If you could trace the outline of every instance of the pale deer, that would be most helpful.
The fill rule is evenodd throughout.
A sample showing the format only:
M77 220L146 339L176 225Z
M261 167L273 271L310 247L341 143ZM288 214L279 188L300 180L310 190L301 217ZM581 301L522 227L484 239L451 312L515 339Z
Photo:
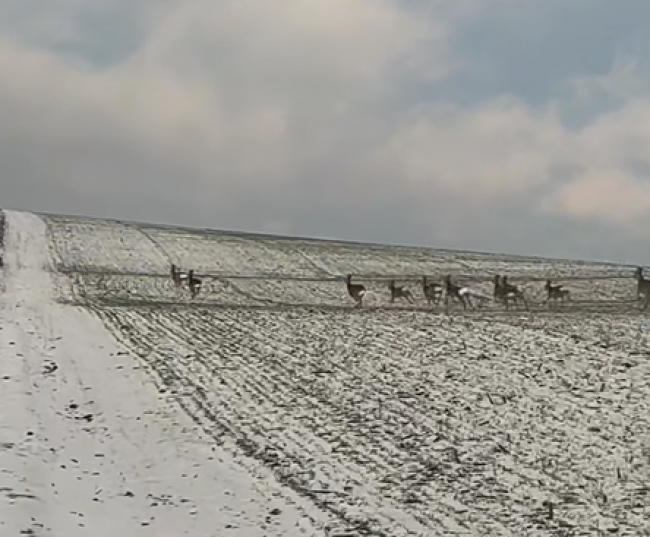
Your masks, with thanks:
M637 267L635 274L637 281L637 300L643 300L643 305L642 310L644 311L647 309L650 302L650 280L644 278L643 271L643 267Z
M361 284L351 284L352 274L348 274L346 278L347 290L349 295L354 299L356 303L355 307L361 307L363 298L366 293L365 287Z
M555 304L559 300L563 303L566 301L571 299L570 290L563 288L563 285L552 285L551 280L547 279L545 284L545 288L547 295L544 304L548 303L552 300Z
M394 280L389 281L389 288L391 292L391 303L394 303L395 299L402 298L406 299L409 303L414 303L414 300L411 291L403 286L396 286Z
M429 283L426 276L423 276L422 285L423 292L429 306L433 304L439 304L441 299L442 293L442 286L438 283L433 282Z

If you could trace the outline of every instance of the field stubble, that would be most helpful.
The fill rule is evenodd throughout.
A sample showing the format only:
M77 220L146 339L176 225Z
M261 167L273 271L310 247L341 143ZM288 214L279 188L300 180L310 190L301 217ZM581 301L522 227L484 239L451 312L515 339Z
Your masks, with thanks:
M387 306L385 283L376 283L377 309L367 312L351 311L343 283L331 279L342 274L433 274L457 270L468 276L497 272L538 279L549 272L561 279L594 273L602 277L596 282L571 280L570 289L586 301L597 297L606 304L630 299L635 285L628 267L516 259L510 264L498 257L491 265L486 256L454 254L444 267L434 254L392 249L368 251L329 244L251 241L238 237L201 236L188 240L179 232L117 224L52 218L48 220L53 255L66 274L58 275L60 298L89 306L147 367L161 391L168 393L218 442L271 468L278 480L310 497L340 525L329 529L356 535L594 535L614 532L618 535L640 535L648 525L646 476L649 470L647 399L649 394L647 325L640 315L591 313L480 314L459 316L400 310L400 306ZM190 304L165 277L171 261L186 265L188 261L204 273L224 272L314 278L309 282L236 279L214 276L203 298ZM148 272L141 274L100 276L91 272Z

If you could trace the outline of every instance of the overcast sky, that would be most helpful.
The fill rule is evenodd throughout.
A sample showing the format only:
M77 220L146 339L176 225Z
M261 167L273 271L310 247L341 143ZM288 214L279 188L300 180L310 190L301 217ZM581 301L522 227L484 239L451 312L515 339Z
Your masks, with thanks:
M81 214L209 227L359 240L650 263L650 2L646 0L275 0L110 0L1 0L0 5L0 207Z

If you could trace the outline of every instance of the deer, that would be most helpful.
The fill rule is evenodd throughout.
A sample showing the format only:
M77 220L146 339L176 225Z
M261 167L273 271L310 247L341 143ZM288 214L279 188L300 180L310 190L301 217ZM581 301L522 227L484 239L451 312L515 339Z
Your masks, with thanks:
M171 274L172 280L177 288L182 287L185 282L188 278L188 274L182 271L173 263L171 266Z
M194 276L194 269L190 269L187 275L188 285L191 295L192 299L196 297L200 290L202 285L202 280Z
M494 293L495 299L502 301L508 310L509 301L513 301L515 304L521 301L524 305L526 309L529 309L528 303L522 290L518 286L508 283L508 276L502 275L499 282L499 275L496 275L494 279L495 287Z
M494 302L502 302L505 306L508 310L508 305L510 300L514 300L514 296L504 287L503 283L502 276L498 274L496 274L493 279L494 284L493 297Z
M411 292L409 289L405 289L404 286L395 286L395 280L391 280L389 283L389 288L391 292L391 303L394 303L395 299L399 298L403 298L411 303L415 303Z
M445 289L445 307L448 308L449 299L452 298L462 304L464 309L466 310L468 305L471 305L469 298L465 296L467 289L455 284L451 280L451 275L447 275L444 279Z
M439 304L441 298L442 292L442 286L438 283L433 282L429 284L426 276L423 276L422 283L422 287L424 295L427 300L429 307L433 304Z
M637 281L637 299L644 299L644 304L641 311L644 311L647 309L650 302L650 280L644 278L643 271L643 267L637 267L635 274Z
M556 304L559 299L563 304L567 300L571 300L570 290L563 288L563 285L552 285L551 280L547 279L545 284L545 288L547 296L544 302L545 304L552 300Z
M354 299L356 303L355 307L361 307L363 298L366 293L366 288L361 284L351 284L352 274L348 274L346 278L347 290L349 295Z

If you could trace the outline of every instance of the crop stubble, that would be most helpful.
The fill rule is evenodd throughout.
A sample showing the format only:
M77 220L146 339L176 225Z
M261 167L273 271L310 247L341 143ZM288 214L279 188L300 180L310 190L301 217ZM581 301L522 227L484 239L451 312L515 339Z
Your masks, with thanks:
M345 303L346 295L339 282L266 282L220 279L203 301L193 304L180 297L167 278L145 276L110 276L125 285L119 306L104 299L83 269L138 269L138 261L164 274L170 259L182 250L182 235L150 229L141 234L131 226L113 225L108 246L92 238L95 223L82 222L64 238L60 227L78 225L49 219L53 250L64 269L68 259L62 248L79 252L72 262L76 275L58 277L63 299L72 288L120 339L128 343L156 380L215 440L272 468L279 480L313 498L314 503L362 535L589 535L609 530L621 535L638 535L648 523L644 475L648 475L647 424L648 369L645 362L647 341L639 337L639 316L544 314L506 318L492 314L470 317L437 315L386 308L363 314L345 309L249 308L263 298L280 306L292 303L310 305L316 287L319 301ZM575 274L601 271L605 277L624 273L622 267L536 264L528 273L542 275L544 267ZM238 243L239 259L226 258L215 237L203 238L207 249L198 257L219 259L230 271L252 254ZM350 256L333 266L322 256L296 271L317 277L355 265ZM620 300L629 297L632 280L604 279L597 283ZM141 259L131 261L127 247L117 260L109 249L124 233ZM302 244L298 255L285 243L277 256L312 259L315 246ZM161 300L167 298L168 307L145 307L141 302ZM254 256L246 268L272 272L276 267L256 267ZM544 501L555 505L553 518L548 517ZM572 281L578 289L595 284ZM291 301L280 289L292 289ZM218 303L239 307L209 308ZM204 270L215 270L214 266L205 261Z

